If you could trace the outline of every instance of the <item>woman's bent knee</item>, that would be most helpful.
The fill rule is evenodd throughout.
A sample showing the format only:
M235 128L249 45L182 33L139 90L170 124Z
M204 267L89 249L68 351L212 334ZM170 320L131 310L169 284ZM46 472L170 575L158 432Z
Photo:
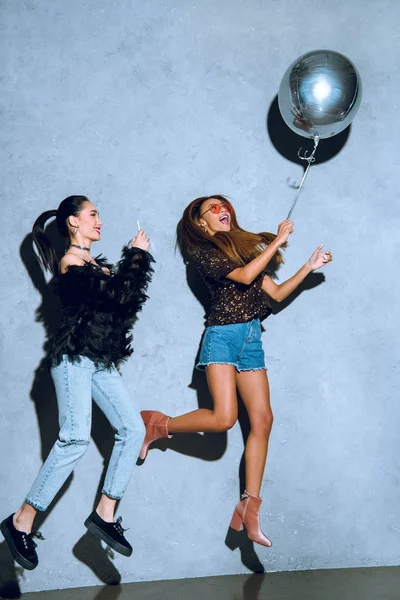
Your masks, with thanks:
M221 432L230 430L235 424L237 420L237 416L235 415L218 415L220 416L216 416L216 420L217 430Z
M90 443L90 439L81 439L58 439L56 443L60 448L63 448L73 452L75 454L83 456L87 451L89 447Z

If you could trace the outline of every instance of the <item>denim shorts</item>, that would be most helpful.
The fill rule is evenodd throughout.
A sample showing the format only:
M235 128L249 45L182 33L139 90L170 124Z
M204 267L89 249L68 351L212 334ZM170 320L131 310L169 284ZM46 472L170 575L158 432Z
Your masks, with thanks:
M225 325L211 326L207 327L205 331L200 352L199 361L196 365L198 369L203 369L211 364L226 364L233 365L238 372L245 371L266 369L263 349L261 339L261 327L259 319L256 319L249 322Z

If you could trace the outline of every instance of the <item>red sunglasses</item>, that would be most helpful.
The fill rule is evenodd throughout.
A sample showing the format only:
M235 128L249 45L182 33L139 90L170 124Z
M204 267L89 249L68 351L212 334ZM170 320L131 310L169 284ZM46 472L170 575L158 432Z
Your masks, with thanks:
M201 217L209 211L213 212L212 213L217 215L220 214L222 209L226 209L230 214L232 211L232 205L228 202L227 201L219 204L211 204L207 210L203 212L200 216Z

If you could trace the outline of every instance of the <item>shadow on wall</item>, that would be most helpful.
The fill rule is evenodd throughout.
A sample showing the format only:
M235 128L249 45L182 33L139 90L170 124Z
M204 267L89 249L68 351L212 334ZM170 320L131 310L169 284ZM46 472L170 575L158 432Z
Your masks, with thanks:
M227 446L227 435L225 431L221 433L206 433L202 434L194 433L186 433L176 434L170 439L162 439L158 440L151 445L151 449L156 448L164 451L170 449L182 454L206 461L215 461L220 459L225 453ZM198 408L207 409L213 409L213 401L209 391L204 371L200 371L194 367L191 382L188 387L196 391ZM186 276L188 285L194 295L202 305L207 316L209 309L209 299L207 290L196 269L192 263L186 263ZM194 366L197 363L201 345L201 339L194 363Z
M299 148L302 146L304 150L313 150L313 139L303 137L294 132L287 126L282 117L279 109L278 98L276 95L270 106L267 115L266 124L267 131L272 143L277 151L285 158L290 161L300 165L306 169L307 163L298 157ZM351 124L345 130L334 136L320 141L315 157L315 165L321 164L330 160L336 156L344 147L348 139L351 129Z
M59 309L59 302L53 291L52 281L47 283L32 246L32 234L27 234L20 247L21 258L34 285L41 295L41 303L36 312L36 320L44 325L46 335L43 357L36 368L30 395L36 410L41 440L41 455L44 462L57 437L59 428L56 396L48 365L48 358L53 336L58 327ZM152 445L163 450L168 448L189 456L208 461L219 460L223 455L227 446L227 433L186 434L175 435L171 440L160 440ZM109 585L117 585L121 580L121 576L112 561L114 555L110 549L104 549L96 537L86 532L75 545L73 549L74 556L89 567L100 581ZM98 503L108 462L114 442L114 434L107 420L94 403L93 413L92 437L103 459L103 471L94 501L94 507ZM21 568L16 568L4 541L0 546L0 596L7 598L20 598L18 579L22 572ZM232 550L239 548L243 565L255 573L264 573L264 568L255 551L253 543L248 539L246 532L235 532L229 529L225 544ZM193 263L186 261L187 282L194 295L202 305L207 316L210 308L208 292ZM196 391L199 408L212 408L213 404L204 373L194 368L190 387ZM301 292L315 287L324 281L323 274L311 274L297 291L284 302L273 307L276 314L288 306ZM38 515L34 525L39 529L70 485L73 474L64 485L47 511ZM249 423L246 411L239 397L239 421L245 445L249 432ZM60 246L60 237L57 233L55 223L51 223L46 230L60 257L65 249ZM240 493L245 489L245 463L243 454L239 467Z
M189 434L176 434L170 439L161 439L152 444L151 448L157 448L161 450L171 449L186 455L207 461L218 460L223 456L227 446L227 432L221 433ZM228 528L225 542L228 548L232 550L239 548L243 565L255 573L263 573L265 569L254 549L254 544L248 539L246 531L236 532ZM179 250L186 266L186 277L188 285L195 297L203 307L206 320L210 310L209 293L195 266L190 260L178 243ZM190 387L196 391L199 408L213 409L213 401L209 391L204 371L199 371L194 367ZM311 274L297 291L283 303L274 305L273 312L276 314L286 307L302 292L320 285L325 279L322 274ZM240 397L238 397L238 405L239 409L238 418L245 447L250 430L250 425L246 409ZM245 457L243 452L239 467L240 495L245 490ZM178 224L177 233L177 239L180 240L180 224ZM201 345L200 341L199 349L196 357L195 364L197 363Z
M45 330L44 354L35 371L30 396L35 406L41 441L41 459L45 460L57 438L59 432L57 401L48 363L48 359L53 337L58 327L60 310L59 300L54 293L52 281L47 282L33 248L32 234L27 234L20 247L21 259L35 287L41 295L41 303L36 312L36 321L42 323ZM115 584L120 582L121 576L112 561L113 554L110 549L103 549L99 540L87 531L73 548L74 556L89 567L102 583ZM95 404L93 406L92 437L103 459L104 468L94 501L93 508L98 504L107 466L114 442L114 433L105 417ZM0 546L0 597L9 598L20 598L18 578L23 571L20 567L16 567L4 541ZM61 489L47 511L38 513L35 523L35 528L40 529L42 525L71 484L73 473ZM57 255L60 259L64 252L63 240L57 231L56 225L53 221L46 229L46 233L55 247Z
M156 448L164 451L168 449L173 450L182 454L207 461L219 460L223 455L227 447L227 432L196 434L198 433L176 434L170 439L165 439L158 440L152 444L150 449ZM239 548L243 565L255 573L264 573L264 568L254 549L254 544L248 539L246 531L236 532L228 528L225 544L232 551ZM186 277L188 285L193 294L203 307L206 320L210 309L210 303L208 291L194 264L183 257L186 267ZM208 388L205 372L198 370L194 365L190 387L196 391L198 408L213 409L213 401ZM242 432L244 444L245 444L250 430L249 422L245 408L239 397L239 422ZM240 494L245 490L245 464L243 455L239 468L240 488ZM198 360L202 340L201 340L194 364L196 364Z
M278 97L276 95L269 108L266 119L266 126L267 132L272 143L275 148L284 158L301 166L304 172L308 164L305 160L301 160L298 155L300 147L302 156L306 150L309 156L314 148L313 140L301 136L292 131L286 124L283 119L280 112L278 102ZM351 124L344 131L330 138L322 139L319 143L315 156L314 166L328 161L335 157L344 147L348 139L351 129ZM288 186L295 189L298 189L298 184L288 181Z
M277 151L286 159L301 166L305 172L308 164L305 160L301 160L298 155L300 148L302 148L301 154L307 151L309 155L313 149L313 140L301 136L292 131L286 124L283 119L280 112L278 102L278 96L275 96L269 108L266 119L266 129L272 143ZM327 162L336 156L343 148L347 142L351 129L351 124L344 131L330 138L321 140L316 153L314 165L318 165ZM305 291L313 289L325 281L325 274L318 272L312 272L290 297L279 304L271 300L271 304L273 309L273 314L277 314L289 306L299 295ZM288 181L288 185L296 190L298 186Z

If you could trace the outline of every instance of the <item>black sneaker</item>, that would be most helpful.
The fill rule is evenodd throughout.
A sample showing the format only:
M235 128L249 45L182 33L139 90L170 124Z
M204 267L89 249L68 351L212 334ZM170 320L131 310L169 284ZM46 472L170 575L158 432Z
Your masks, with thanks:
M99 537L110 547L117 552L125 556L130 556L133 550L131 546L124 536L124 530L121 525L122 519L120 516L116 522L109 523L105 521L94 511L85 521L85 526L90 532Z
M36 537L40 539L44 539L40 532L37 532L29 534L20 531L16 529L13 523L13 519L14 513L0 523L0 529L4 537L15 560L19 565L28 570L34 570L38 565L38 557L35 549L36 545L32 538Z

